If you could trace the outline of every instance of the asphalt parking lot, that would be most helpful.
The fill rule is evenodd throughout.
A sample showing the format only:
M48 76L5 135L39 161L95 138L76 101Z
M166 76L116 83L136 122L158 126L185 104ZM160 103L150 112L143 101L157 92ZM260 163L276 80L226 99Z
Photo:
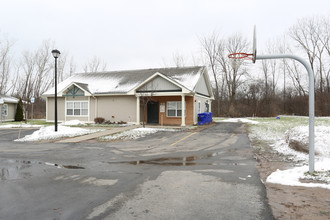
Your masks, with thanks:
M14 129L0 130L0 159L1 171L0 194L0 216L4 219L269 219L273 218L266 200L265 189L259 177L249 140L242 124L236 123L216 123L215 125L199 131L194 130L173 132L167 131L159 132L137 140L92 143L88 142L76 143L22 143L13 141L18 134L18 130ZM23 130L20 135L30 134L34 130Z

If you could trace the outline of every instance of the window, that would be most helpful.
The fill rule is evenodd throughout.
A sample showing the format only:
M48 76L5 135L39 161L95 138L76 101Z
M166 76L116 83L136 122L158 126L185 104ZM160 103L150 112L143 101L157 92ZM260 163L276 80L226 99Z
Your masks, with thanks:
M8 116L8 105L7 104L3 104L2 107L2 116Z
M209 105L208 101L206 102L205 103L205 112L210 112Z
M201 102L199 100L198 105L198 113L201 113Z
M66 115L71 116L87 116L88 114L88 102L86 101L67 101L66 104Z
M181 117L182 115L182 102L180 101L168 101L167 104L167 117ZM186 107L185 105L185 110L186 108ZM184 104L186 105L186 103ZM186 116L186 113L185 114Z

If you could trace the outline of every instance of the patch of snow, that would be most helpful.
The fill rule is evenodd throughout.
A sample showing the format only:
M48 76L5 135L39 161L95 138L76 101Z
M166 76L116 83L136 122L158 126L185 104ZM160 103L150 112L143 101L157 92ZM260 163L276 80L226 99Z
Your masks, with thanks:
M58 85L58 91L62 91L74 82L80 82L78 83L88 84L88 88L90 92L94 94L97 93L124 93L136 87L143 79L141 79L137 82L130 83L126 81L125 77L120 77L117 75L112 75L111 72L105 73L100 72L95 74L86 73L76 74L70 77L59 84ZM54 94L54 87L43 93L46 95L50 95Z
M176 129L160 128L138 128L134 129L120 133L109 136L104 137L101 139L105 140L109 140L126 139L136 139L138 138L147 136L147 135L155 133L159 131L177 131Z
M307 165L286 170L278 170L274 172L270 175L268 176L266 181L270 183L271 183L294 186L313 187L319 187L323 188L330 189L330 175L329 177L330 169L330 159L328 158L326 159L320 160L315 163L315 168L320 171L314 175L318 175L323 173L326 175L321 175L321 178L311 178L310 175L306 175L307 170L308 172L308 167ZM299 181L302 179L316 179L320 181L327 182L325 183L307 183Z
M71 121L66 121L60 124L63 125L70 126L81 125L85 125L87 124L78 120L69 120Z
M184 74L179 75L179 74L174 76L168 77L176 81L185 87L191 90L193 89L193 88L196 84L200 76L200 74L196 74L193 72L189 72Z
M42 125L35 125L27 124L23 123L25 124L12 124L0 125L0 128L39 128L44 126Z
M52 140L61 138L66 137L72 137L94 133L99 131L101 130L95 129L88 129L72 127L68 127L60 125L58 126L58 130L59 131L55 132L54 126L51 126L43 127L36 131L30 135L28 135L20 139L14 140L22 142L26 141L33 141L48 140Z
M246 118L231 118L221 121L224 122L230 122L239 123L237 122L252 124L259 124L259 123L258 121L254 121Z
M4 97L3 99L5 103L18 103L19 100L17 98L11 97Z
M330 127L324 126L315 126L315 141L314 139L315 152L316 154L321 156L330 157L330 140L328 136L330 133ZM307 126L298 126L291 129L290 129L285 133L288 139L288 142L291 141L299 142L303 145L307 146L307 150L308 152L309 134L309 127Z
M273 149L287 157L288 159L296 162L298 167L287 170L278 170L270 175L267 179L268 182L286 185L312 187L320 187L330 189L329 182L330 184L330 141L328 137L330 133L330 127L329 118L324 117L320 118L316 117L315 136L315 152L318 152L315 156L315 173L309 175L305 174L309 171L309 157L308 153L300 152L289 147L289 140L308 146L309 128L307 124L308 117L297 117L299 116L291 117L283 116L284 120L257 119L261 123L258 125L253 125L249 127L250 132L249 136L251 140L261 140L267 142ZM311 180L316 180L317 183L313 182L309 183L305 181L300 181L303 179ZM320 181L325 183L319 183Z
M280 140L274 144L272 144L270 145L274 148L273 149L282 154L287 156L290 160L298 162L299 161L305 161L306 164L307 162L309 157L308 154L301 152L295 150L289 147L285 140Z

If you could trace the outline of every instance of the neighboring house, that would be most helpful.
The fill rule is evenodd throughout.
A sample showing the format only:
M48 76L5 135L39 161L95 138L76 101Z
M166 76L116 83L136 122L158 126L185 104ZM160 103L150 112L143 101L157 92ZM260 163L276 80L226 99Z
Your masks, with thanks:
M211 102L214 98L209 78L206 67L184 67L180 68L168 68L137 70L119 71L75 74L59 84L57 89L58 93L58 121L77 120L88 122L93 122L95 118L102 117L108 120L117 122L122 121L129 123L140 124L146 116L147 123L151 123L169 125L192 125L198 123L198 113L210 111L211 107ZM54 87L43 94L46 99L46 117L47 121L54 121ZM148 100L145 114L143 103ZM183 111L186 117L181 117Z
M1 119L0 117L1 121L14 121L17 107L17 103L20 101L16 98L4 95L0 95L0 99Z

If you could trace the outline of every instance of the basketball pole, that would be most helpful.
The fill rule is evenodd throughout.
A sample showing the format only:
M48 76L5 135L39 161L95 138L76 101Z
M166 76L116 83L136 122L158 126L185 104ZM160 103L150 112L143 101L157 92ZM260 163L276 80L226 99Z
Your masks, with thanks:
M314 92L315 94L314 85L314 75L313 71L310 66L306 61L299 57L294 55L286 54L264 55L259 55L255 54L255 60L272 59L287 59L285 58L293 59L301 63L305 67L308 72L309 78L309 171L310 173L314 173L314 157L315 153L314 148L314 131L315 111L315 106L314 102L315 98Z

